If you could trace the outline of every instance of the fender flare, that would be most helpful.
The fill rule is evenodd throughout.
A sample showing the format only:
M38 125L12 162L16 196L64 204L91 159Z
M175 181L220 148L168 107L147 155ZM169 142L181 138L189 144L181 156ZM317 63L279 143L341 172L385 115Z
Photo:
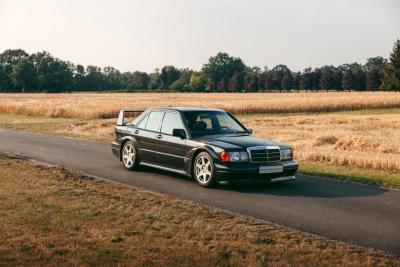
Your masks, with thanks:
M219 160L219 153L218 155L219 150L223 151L223 149L216 147L215 147L208 145L202 145L204 146L199 146L192 149L187 153L188 157L186 158L192 159L188 163L186 167L186 170L187 174L192 175L193 163L198 153L203 152L203 151L209 153L211 157L212 157L214 161ZM217 150L218 152L214 151Z
M120 144L119 160L121 161L122 159L122 149L124 144L128 141L132 141L136 148L137 150L138 148L138 144L139 144L135 137L131 136L125 136L123 137L119 140ZM140 160L140 156L138 152L138 156Z

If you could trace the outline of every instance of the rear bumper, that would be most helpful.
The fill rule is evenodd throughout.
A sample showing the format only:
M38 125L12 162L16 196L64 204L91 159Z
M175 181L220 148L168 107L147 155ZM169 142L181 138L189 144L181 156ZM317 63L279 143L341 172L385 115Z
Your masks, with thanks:
M216 177L218 182L223 183L240 181L247 182L275 182L293 180L296 178L294 176L298 169L298 163L295 161L286 161L284 162L275 163L255 164L251 163L225 164L215 164L215 171ZM275 166L279 165L283 167L283 172L263 174L260 174L259 171L260 166Z

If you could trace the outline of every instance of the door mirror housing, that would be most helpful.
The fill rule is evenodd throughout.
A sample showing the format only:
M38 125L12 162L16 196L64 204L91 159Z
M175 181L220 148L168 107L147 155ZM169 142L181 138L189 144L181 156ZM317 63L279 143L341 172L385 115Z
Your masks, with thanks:
M253 130L251 129L247 129L248 133L251 134L253 133Z
M173 129L173 136L180 137L182 139L186 139L186 133L184 129Z

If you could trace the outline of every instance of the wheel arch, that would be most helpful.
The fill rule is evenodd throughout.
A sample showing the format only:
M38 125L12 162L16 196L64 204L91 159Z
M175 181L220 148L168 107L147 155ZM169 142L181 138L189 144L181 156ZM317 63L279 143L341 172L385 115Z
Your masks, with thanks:
M122 158L122 149L124 145L127 141L132 141L135 146L136 150L137 150L138 143L136 139L134 137L130 136L125 136L120 139L120 144L119 159L121 162ZM140 156L138 152L137 153L138 159L140 159Z
M189 167L189 171L187 172L191 174L190 175L193 179L193 168L195 161L196 158L199 153L203 152L207 152L213 159L214 160L218 159L218 156L216 152L210 147L204 146L202 146L195 149L194 150L191 157L191 161Z

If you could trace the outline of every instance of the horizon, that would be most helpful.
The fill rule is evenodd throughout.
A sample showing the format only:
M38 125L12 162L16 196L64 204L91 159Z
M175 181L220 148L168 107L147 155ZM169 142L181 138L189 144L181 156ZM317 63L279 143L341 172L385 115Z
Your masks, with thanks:
M216 3L210 0L199 3L192 1L172 0L167 3L154 0L143 3L139 1L118 1L118 5L100 1L88 1L81 3L74 1L59 1L55 3L49 0L17 2L7 1L0 2L0 23L9 27L4 27L0 51L7 49L22 49L31 54L45 50L57 58L81 65L112 66L122 71L140 71L151 72L166 65L199 70L208 59L220 52L225 52L232 56L241 58L246 65L271 68L279 64L287 65L293 72L300 71L307 67L317 68L326 65L338 65L356 62L364 64L368 58L379 56L388 58L394 43L400 35L400 19L397 15L400 10L400 3L392 0L378 1L324 1L308 0L306 4L288 1L281 2L252 0L248 1L239 1L223 0Z

